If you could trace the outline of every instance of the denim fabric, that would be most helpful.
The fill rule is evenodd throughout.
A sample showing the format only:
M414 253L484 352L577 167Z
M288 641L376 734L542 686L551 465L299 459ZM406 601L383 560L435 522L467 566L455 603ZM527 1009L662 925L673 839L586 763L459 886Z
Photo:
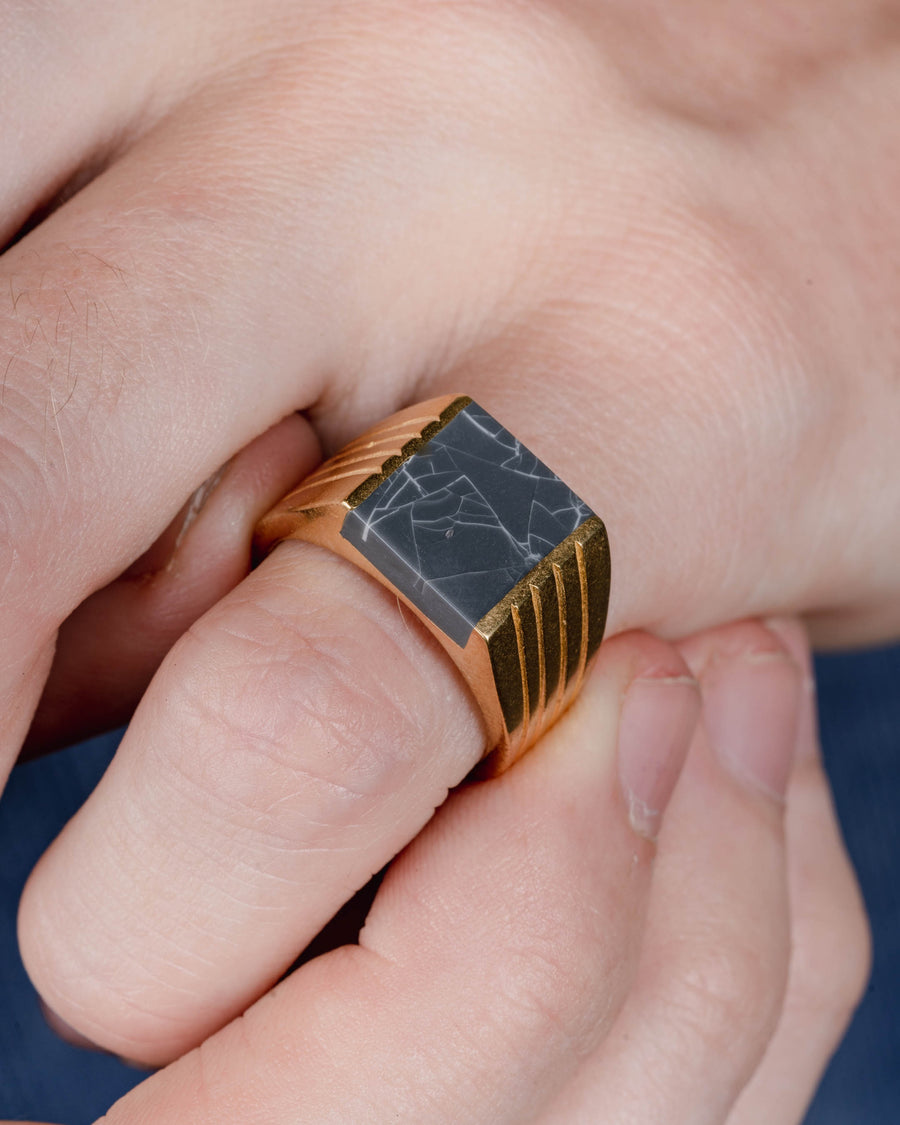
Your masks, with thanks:
M112 735L15 768L0 804L0 1054L0 1119L21 1119L65 1125L90 1125L114 1102L144 1076L110 1057L70 1047L49 1031L18 955L15 930L16 906L25 878L45 848L93 788L106 766L118 741Z
M817 661L820 715L825 756L846 841L861 883L873 929L874 943L874 969L868 992L843 1045L827 1073L808 1116L807 1125L896 1125L900 1120L900 647L875 652L822 658Z
M861 879L875 933L875 969L870 989L844 1044L832 1064L809 1115L807 1125L896 1125L900 1116L900 775L900 648L819 660L820 706L825 752L847 841ZM67 1046L48 1031L18 958L15 939L15 908L24 878L42 851L95 784L115 747L116 739L108 736L16 769L0 805L0 1118L88 1125L143 1076L113 1059Z

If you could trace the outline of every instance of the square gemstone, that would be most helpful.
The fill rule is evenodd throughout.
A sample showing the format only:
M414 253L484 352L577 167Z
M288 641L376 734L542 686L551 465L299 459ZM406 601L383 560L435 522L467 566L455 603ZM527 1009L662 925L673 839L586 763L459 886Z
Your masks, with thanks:
M340 532L406 597L457 644L464 647L474 626L540 562L593 514L585 503L555 474L482 408L471 402L347 516Z

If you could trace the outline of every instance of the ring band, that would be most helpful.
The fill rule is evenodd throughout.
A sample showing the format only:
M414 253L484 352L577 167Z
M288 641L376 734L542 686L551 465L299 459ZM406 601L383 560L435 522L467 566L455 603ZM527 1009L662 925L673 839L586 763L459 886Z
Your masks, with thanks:
M389 417L326 461L262 519L255 530L256 549L264 554L285 538L303 539L328 548L370 573L409 606L444 646L469 685L484 716L489 757L486 772L501 773L523 754L571 703L581 687L587 665L602 640L609 598L610 560L605 525L569 487L468 396L453 395L430 400Z

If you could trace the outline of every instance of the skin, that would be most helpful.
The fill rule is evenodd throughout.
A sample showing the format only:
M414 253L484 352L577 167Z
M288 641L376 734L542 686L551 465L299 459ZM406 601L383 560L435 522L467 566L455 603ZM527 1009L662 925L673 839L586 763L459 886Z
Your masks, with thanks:
M797 1122L865 984L868 938L859 896L840 838L818 753L806 641L801 627L781 621L775 633L751 622L698 635L678 651L646 635L628 634L606 645L580 699L541 744L499 780L458 789L387 873L358 940L309 961L216 1035L136 1088L102 1119L109 1125L180 1122L480 1121L505 1122ZM655 843L635 833L619 781L616 747L631 692L649 676L657 691L695 694L694 721L700 699L684 658L702 686L705 719L670 740L672 711L664 705L641 727L676 787ZM786 797L775 795L748 770L781 765ZM740 770L721 751L737 733L749 752ZM764 704L752 738L747 741L747 698ZM303 911L314 909L315 889L307 888Z
M210 4L200 0L138 11L96 3L6 6L0 127L0 238L12 240L41 206L29 230L0 258L0 522L2 767L11 766L30 731L33 750L118 719L144 696L116 762L96 794L37 868L22 903L21 938L26 964L51 1007L103 1046L158 1063L193 1047L261 996L337 906L416 836L483 750L477 717L458 679L422 631L362 576L315 550L286 544L244 582L251 520L295 476L392 409L435 393L470 390L605 517L615 553L610 633L643 628L672 639L750 614L803 613L819 644L883 640L900 632L896 549L898 381L897 4L868 2L495 3ZM775 1000L711 1120L724 1120L774 1030L786 969L774 956L756 990ZM219 486L179 540L190 496L237 455L249 476ZM324 967L296 985L292 1021L333 971ZM839 901L847 875L839 857L821 877L822 899ZM802 831L772 870L805 864ZM171 1071L190 1097L192 1070L218 1046ZM819 781L818 813L798 817L831 835ZM820 1043L801 1101L834 1040ZM224 1031L223 1052L238 1057L241 1032ZM865 966L861 925L847 959ZM796 1121L796 1094L777 1111ZM770 913L784 926L786 897Z

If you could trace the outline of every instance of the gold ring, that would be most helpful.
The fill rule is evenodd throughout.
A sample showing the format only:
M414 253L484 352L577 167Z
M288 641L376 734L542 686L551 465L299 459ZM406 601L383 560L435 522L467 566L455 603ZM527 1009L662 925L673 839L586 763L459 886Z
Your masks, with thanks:
M578 694L589 661L601 643L609 600L610 560L605 525L565 483L468 396L453 395L430 400L389 417L326 461L261 520L254 535L257 551L265 552L290 537L319 544L350 560L386 586L423 621L451 656L469 685L485 718L488 774L503 772L547 730Z

